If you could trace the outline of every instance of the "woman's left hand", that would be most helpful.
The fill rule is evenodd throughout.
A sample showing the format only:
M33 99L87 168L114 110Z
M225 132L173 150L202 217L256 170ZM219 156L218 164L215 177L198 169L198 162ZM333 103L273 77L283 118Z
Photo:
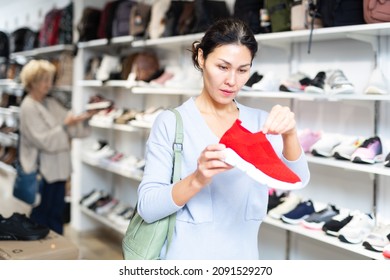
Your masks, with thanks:
M262 130L263 134L282 134L286 135L295 132L296 128L296 124L295 115L288 106L275 105L271 110L265 123Z

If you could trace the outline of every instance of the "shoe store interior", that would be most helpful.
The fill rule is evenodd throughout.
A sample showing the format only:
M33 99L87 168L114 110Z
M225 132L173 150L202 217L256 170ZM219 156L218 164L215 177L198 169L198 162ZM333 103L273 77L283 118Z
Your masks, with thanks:
M310 180L305 188L284 191L269 186L267 212L262 219L258 237L258 253L262 260L384 260L390 257L390 1L352 0L345 1L287 0L242 1L238 0L193 1L155 0L28 0L8 1L0 0L0 238L0 259L54 259L123 260L122 241L134 211L145 165L145 146L154 121L161 112L178 106L200 93L203 86L202 74L194 67L189 50L193 42L201 39L208 25L221 18L237 17L247 22L254 34L259 47L250 69L250 78L236 96L238 103L268 111L276 104L288 106L295 115L299 140L308 162ZM29 201L16 193L19 176L19 149L29 145L20 141L20 130L33 131L33 127L20 127L20 106L26 92L20 75L24 66L32 60L49 60L55 67L54 82L48 94L66 109L76 114L97 110L85 123L89 133L86 137L59 140L69 147L70 169L65 159L55 167L32 162L56 175L70 170L63 192L64 206L61 213L63 230L57 231L32 219L33 211L42 204L42 178L38 175L38 190ZM23 248L21 253L14 248Z

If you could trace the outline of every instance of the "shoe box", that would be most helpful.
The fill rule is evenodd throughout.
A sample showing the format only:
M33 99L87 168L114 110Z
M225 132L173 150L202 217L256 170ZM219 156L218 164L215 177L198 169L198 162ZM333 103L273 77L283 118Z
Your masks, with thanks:
M43 239L31 241L0 241L0 260L70 260L79 259L79 249L70 241L61 235L58 234L51 230L48 235Z

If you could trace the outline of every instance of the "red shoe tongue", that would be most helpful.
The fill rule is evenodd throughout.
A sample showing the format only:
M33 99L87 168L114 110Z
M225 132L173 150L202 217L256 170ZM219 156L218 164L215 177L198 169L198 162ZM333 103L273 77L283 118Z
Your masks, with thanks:
M243 123L237 119L230 129L227 130L220 140L220 143L225 144L225 146L232 149L244 160L252 164L258 169L269 176L281 181L295 183L300 181L299 177L293 172L283 163L274 150L271 144L268 140L263 132L252 133L240 124Z

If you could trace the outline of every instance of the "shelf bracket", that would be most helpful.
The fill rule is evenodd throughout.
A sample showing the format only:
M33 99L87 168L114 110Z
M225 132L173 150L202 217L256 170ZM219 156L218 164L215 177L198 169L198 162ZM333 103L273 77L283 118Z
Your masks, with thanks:
M369 43L372 47L375 52L377 52L379 48L379 45L377 36L372 35L358 34L346 34L347 38L349 38L364 42Z
M279 49L284 50L289 56L291 53L291 49L290 44L282 44L277 42L267 41L259 41L260 45L262 45L270 47L275 47Z

